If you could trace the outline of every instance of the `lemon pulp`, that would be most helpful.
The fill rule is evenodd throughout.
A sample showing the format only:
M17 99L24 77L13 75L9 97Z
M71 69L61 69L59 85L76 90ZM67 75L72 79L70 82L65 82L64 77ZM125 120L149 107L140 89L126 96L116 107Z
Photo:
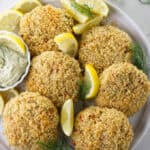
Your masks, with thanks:
M104 0L76 0L77 3L81 5L86 5L95 13L101 15L105 17L108 15L109 11L109 9L107 5Z
M80 5L73 0L61 0L61 2L63 6L68 12L68 14L69 12L71 16L80 23L84 23L88 21L93 15L93 14L90 10L90 9L82 5Z
M9 47L14 50L19 52L20 53L24 55L26 52L26 46L21 37L20 38L17 34L10 32L4 31L0 31L0 44L2 44L8 47Z
M78 43L76 39L72 33L63 33L61 34L60 34L56 36L55 36L54 40L58 46L61 51L68 54L69 55L74 57L74 55L75 57L78 49Z
M99 90L100 82L96 71L93 67L92 65L88 64L86 64L85 68L85 72L84 81L88 86L89 84L89 89L86 94L85 97L86 99L90 99L94 98L97 94Z
M4 107L4 100L2 96L0 94L0 115L2 115Z
M17 33L18 33L19 29L19 26L20 20L23 15L20 11L14 10L9 10L3 13L1 13L0 18L0 30L4 30L11 31Z
M73 30L75 34L81 34L87 30L95 26L99 25L103 18L102 16L99 16L95 17L96 18L90 20L87 22L82 24L78 24L74 26L73 25Z
M65 134L65 135L70 136L72 132L73 128L74 120L74 114L73 101L70 99L66 101L63 106L61 112L61 124L63 131Z
M16 10L18 10L22 12L22 13L26 13L31 11L33 9L38 6L39 6L43 5L37 0L20 0L16 5L14 8Z

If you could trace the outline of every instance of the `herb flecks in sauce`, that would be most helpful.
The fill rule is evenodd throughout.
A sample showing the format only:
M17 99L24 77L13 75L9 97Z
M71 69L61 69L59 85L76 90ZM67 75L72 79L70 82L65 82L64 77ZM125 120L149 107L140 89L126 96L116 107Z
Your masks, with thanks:
M25 71L27 64L27 60L26 56L27 55L23 56L18 52L14 50L12 50L12 49L2 45L0 45L0 86L3 87L7 87L12 85L16 83L14 82L17 82L21 76Z

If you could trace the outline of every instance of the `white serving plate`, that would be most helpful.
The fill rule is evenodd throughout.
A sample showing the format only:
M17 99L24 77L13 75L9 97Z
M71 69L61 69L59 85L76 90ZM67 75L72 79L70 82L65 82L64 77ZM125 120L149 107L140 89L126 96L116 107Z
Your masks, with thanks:
M120 28L124 30L130 34L134 40L138 42L142 47L144 50L146 57L147 55L147 60L150 60L150 46L145 36L141 31L137 25L132 21L128 15L127 15L119 8L111 2L109 1L107 1L111 9L110 17L111 21L117 25ZM143 138L147 132L150 126L150 101L149 99L141 111L137 113L132 117L131 116L130 121L133 126L134 132L135 134L133 142L131 148L131 150L136 150L137 147L140 142ZM5 138L3 134L2 123L0 120L0 150L10 150L10 149ZM55 6L60 7L60 5L59 0L42 0ZM2 6L0 6L0 7L4 7ZM149 76L150 78L150 75L148 75ZM19 0L15 0L17 1ZM13 2L14 4L14 1Z

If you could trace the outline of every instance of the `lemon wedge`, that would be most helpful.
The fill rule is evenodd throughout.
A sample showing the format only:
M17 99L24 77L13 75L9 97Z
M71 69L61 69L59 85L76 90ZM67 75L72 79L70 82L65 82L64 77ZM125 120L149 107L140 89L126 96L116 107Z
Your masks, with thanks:
M5 103L4 104L4 100L2 96L0 94L0 115L2 115Z
M26 46L21 37L20 38L17 34L10 32L4 31L0 31L0 44L1 44L10 48L24 55L26 52Z
M73 30L75 34L81 34L87 30L95 26L99 25L103 18L102 16L97 16L99 17L95 17L95 18L90 20L87 22L83 24L78 24L74 26L73 25Z
M63 106L61 112L61 126L63 130L63 132L66 134L64 135L70 136L72 132L74 124L74 112L73 101L70 99L66 101Z
M77 3L81 5L86 5L90 8L91 8L92 11L97 14L101 15L105 17L108 15L109 11L109 9L107 5L104 0L76 0Z
M78 48L78 43L76 39L72 33L61 33L63 34L58 34L60 35L55 36L54 40L58 46L61 51L68 54L69 55L73 57L76 56Z
M99 90L100 82L96 71L93 67L92 65L88 64L86 64L85 67L84 83L85 84L87 89L85 97L85 99L90 99L94 98L97 94Z
M18 10L22 12L22 13L26 13L31 11L33 9L38 6L39 6L43 5L37 0L20 0L16 5L14 8L16 10Z
M23 15L22 13L16 10L11 10L4 12L0 14L0 30L4 30L11 31L13 32L18 33L19 30L19 26L20 20Z
M0 94L3 98L5 102L7 102L11 99L19 95L18 91L15 89L11 89L6 91L0 92Z
M80 23L84 23L90 19L93 15L93 14L88 7L87 7L83 5L79 5L79 4L74 1L76 0L61 0L61 2L63 6L74 19Z

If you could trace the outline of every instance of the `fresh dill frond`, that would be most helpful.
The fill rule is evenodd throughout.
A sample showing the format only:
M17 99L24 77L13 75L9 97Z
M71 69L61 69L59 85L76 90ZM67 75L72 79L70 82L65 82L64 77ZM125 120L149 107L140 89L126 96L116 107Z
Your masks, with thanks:
M140 44L134 43L131 45L132 55L132 63L139 68L139 69L144 70L144 56L143 51L139 45Z
M61 135L57 143L58 147L57 150L73 150L73 149L68 142L67 138L65 137L67 136Z
M71 2L72 7L76 8L75 9L83 14L84 14L90 17L94 17L92 16L94 15L91 10L88 6L89 5L81 5L76 2L74 1L76 0L70 0Z
M149 70L146 63L146 57L142 48L139 44L134 42L134 44L133 42L131 46L132 56L132 62L137 68L141 70L145 73L148 73L149 71Z
M79 96L80 100L84 100L86 95L88 92L90 88L90 85L86 82L83 80L80 82L80 95Z
M150 4L150 0L138 0L143 4Z
M57 141L48 141L47 143L39 142L38 143L38 144L42 150L56 150L57 148Z
M66 138L67 137L61 136L60 136L57 141L48 141L47 143L39 142L38 143L38 144L42 150L73 150L73 149L68 142Z

